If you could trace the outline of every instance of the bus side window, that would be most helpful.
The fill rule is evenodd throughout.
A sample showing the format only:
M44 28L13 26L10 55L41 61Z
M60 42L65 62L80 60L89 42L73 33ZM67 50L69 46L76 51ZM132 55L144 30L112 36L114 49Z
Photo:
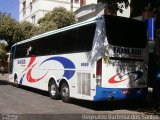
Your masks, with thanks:
M26 57L26 48L24 44L19 44L21 45L17 45L16 48L15 58L19 58Z
M84 26L79 27L78 30L77 34L78 36L77 43L76 47L77 51L82 52L86 51L90 51L92 48L93 41L95 33L96 25L94 22L93 24L91 24Z
M30 56L34 56L38 55L39 51L39 42L38 41L34 41L31 43L32 49L30 55Z
M33 46L32 49L30 53L30 56L36 56L37 54L37 52L35 48Z
M67 53L74 52L75 45L76 39L76 29L71 29L73 30L68 30L63 33L62 36L61 53L62 52L63 53Z

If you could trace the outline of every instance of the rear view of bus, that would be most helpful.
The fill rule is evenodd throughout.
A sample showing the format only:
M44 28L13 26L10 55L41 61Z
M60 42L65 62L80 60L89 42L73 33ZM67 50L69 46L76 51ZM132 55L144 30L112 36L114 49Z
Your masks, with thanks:
M101 47L100 51L101 55L98 60L97 62L96 69L96 93L94 97L95 102L96 101L103 100L117 100L139 98L144 98L146 94L147 90L147 66L148 60L147 37L146 24L141 21L119 17L111 16L104 16L104 18L102 24L105 27L101 29L102 33L101 37L104 43Z

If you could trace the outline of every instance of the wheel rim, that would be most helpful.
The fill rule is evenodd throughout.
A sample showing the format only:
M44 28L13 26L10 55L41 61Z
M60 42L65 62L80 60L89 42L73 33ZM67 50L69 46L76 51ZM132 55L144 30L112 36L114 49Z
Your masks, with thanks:
M66 98L69 96L69 88L66 86L65 85L62 89L62 96Z
M50 90L51 95L54 96L56 93L56 86L53 84L52 83Z

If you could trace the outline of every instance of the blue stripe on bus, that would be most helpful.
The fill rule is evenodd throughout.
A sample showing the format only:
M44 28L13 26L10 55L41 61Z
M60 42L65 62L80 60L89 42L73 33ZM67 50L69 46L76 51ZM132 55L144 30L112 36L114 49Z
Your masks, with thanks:
M21 78L19 84L22 84L23 82L24 76L27 74L24 74Z
M63 65L64 69L64 72L63 77L66 77L69 81L70 77L71 79L72 77L75 73L75 66L73 62L67 58L63 57L53 57L49 58L44 61L39 65L41 65L46 62L52 60L57 61ZM66 69L72 69L70 70L65 70Z
M94 97L94 101L106 101L110 98L108 97L112 97L114 101L115 100L129 99L136 98L134 99L139 98L143 98L145 97L147 92L147 88L121 88L123 89L117 88L103 88L97 85L96 88L96 95ZM124 90L128 91L128 94L124 94L123 91L126 91Z

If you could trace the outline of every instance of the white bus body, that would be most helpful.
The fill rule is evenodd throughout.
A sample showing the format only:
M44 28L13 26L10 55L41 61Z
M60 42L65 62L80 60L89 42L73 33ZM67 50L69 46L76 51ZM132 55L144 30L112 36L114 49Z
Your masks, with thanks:
M101 16L84 22L75 24L58 30L51 31L17 43L12 46L12 55L10 65L10 73L9 78L10 82L35 88L47 91L49 91L52 98L57 100L57 96L61 95L64 102L69 102L70 98L74 98L95 101L104 101L114 99L116 100L130 98L140 98L145 96L147 85L147 64L148 55L146 31L145 24L142 22L126 18L111 16ZM54 46L52 52L47 52L47 50L50 46ZM22 50L25 49L26 53ZM77 40L81 38L81 40Z

